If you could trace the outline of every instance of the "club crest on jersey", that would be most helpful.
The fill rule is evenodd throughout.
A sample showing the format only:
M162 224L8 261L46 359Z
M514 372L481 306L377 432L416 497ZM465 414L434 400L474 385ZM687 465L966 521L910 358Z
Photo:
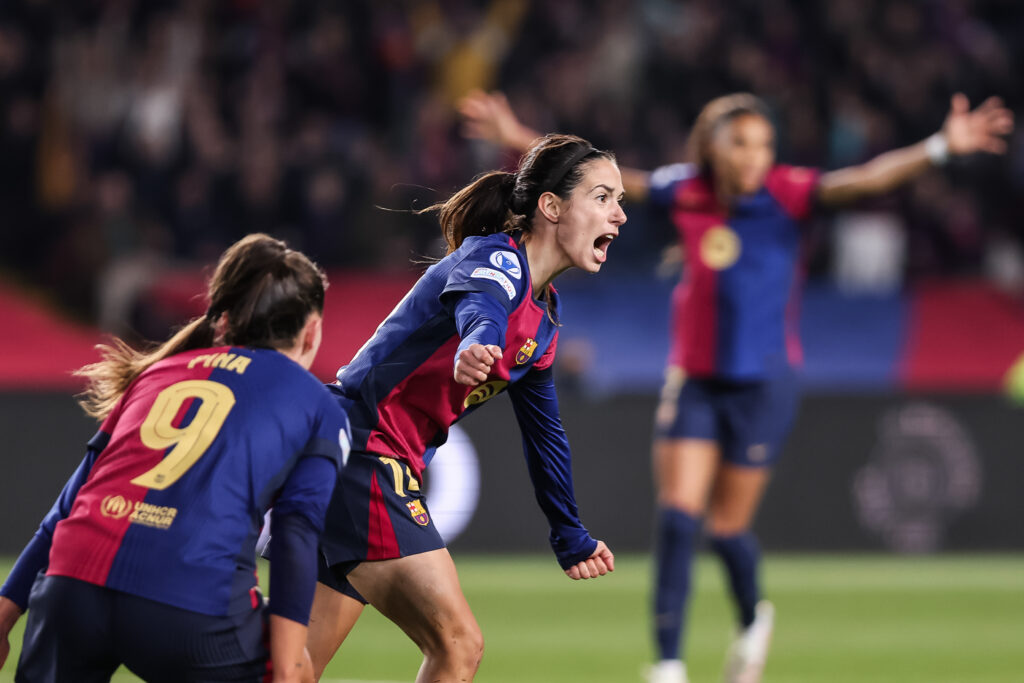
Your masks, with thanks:
M468 395L465 400L463 406L465 408L488 401L499 393L508 385L508 381L502 380L494 380L485 383L479 386Z
M405 503L414 521L421 526L426 526L429 522L429 517L420 500L414 500L407 503Z
M515 358L516 365L522 365L528 362L531 358L538 345L536 341L532 338L527 338L526 341L518 351Z
M725 225L719 225L711 228L705 232L700 241L700 253L701 261L709 268L717 271L726 269L734 265L741 255L741 244L740 239L736 233Z
M514 253L509 251L496 251L490 255L489 259L491 264L507 273L517 280L521 279L522 271L520 265L518 256Z

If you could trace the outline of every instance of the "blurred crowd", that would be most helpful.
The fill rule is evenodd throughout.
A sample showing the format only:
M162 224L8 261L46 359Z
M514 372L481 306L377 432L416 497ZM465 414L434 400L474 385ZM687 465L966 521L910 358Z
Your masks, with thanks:
M438 254L433 219L409 212L442 198L485 168L515 161L499 151L461 137L454 103L471 88L504 89L522 118L538 129L576 132L617 153L623 165L648 168L682 159L688 127L708 98L744 89L765 97L775 114L781 161L835 168L923 138L940 127L952 92L963 90L976 103L989 94L1001 95L1013 109L1021 105L1024 4L1011 0L596 0L76 0L6 0L0 7L0 215L5 243L0 262L7 273L53 292L61 302L115 330L158 274L208 261L235 237L258 230L283 236L329 267L404 269L414 260ZM1020 278L1024 174L1024 136L1017 134L1005 159L965 159L870 207L898 214L906 240L904 269L910 274L981 274ZM636 233L652 235L621 251L625 263L642 263L664 245L664 226L643 230L658 219L641 211L630 214ZM830 250L822 248L815 264L827 271Z

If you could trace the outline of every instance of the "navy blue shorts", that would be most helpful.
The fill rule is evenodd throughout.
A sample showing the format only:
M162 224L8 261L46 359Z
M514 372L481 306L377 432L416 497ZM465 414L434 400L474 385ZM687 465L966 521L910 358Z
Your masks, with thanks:
M798 382L792 368L779 368L762 381L735 381L713 378L686 378L679 368L669 368L656 419L656 436L665 439L708 439L719 443L724 461L735 465L753 467L771 466L777 461L783 444L792 426L799 402Z
M430 516L420 483L413 475L409 467L398 460L365 452L353 451L341 472L327 513L324 532L321 537L321 563L318 580L328 586L365 602L346 581L347 574L362 562L400 558L446 547Z
M16 683L107 682L121 663L142 679L151 683L234 681L253 683L269 681L267 633L263 604L240 615L219 617L193 612L68 577L42 575L34 584L30 598L23 646L15 678Z

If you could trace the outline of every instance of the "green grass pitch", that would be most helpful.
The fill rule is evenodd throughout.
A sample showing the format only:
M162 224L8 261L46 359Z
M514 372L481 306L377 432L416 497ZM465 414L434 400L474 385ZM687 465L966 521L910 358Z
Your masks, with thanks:
M1006 683L1024 681L1024 556L957 556L906 558L879 556L768 556L765 565L765 589L777 608L777 627L765 683L916 683ZM544 556L455 556L464 589L481 625L487 644L478 682L640 682L640 672L652 654L647 624L650 566L646 557L621 556L615 574L593 581L573 582L563 576L552 558ZM368 608L324 677L332 683L343 681L412 681L420 660L419 652L398 629ZM732 615L718 567L710 557L699 559L689 623L688 666L692 683L720 680L722 660L732 631ZM20 627L12 638L12 657L0 674L0 683L11 682L21 635ZM7 576L10 560L0 562L0 576ZM118 674L116 681L138 680L127 674Z

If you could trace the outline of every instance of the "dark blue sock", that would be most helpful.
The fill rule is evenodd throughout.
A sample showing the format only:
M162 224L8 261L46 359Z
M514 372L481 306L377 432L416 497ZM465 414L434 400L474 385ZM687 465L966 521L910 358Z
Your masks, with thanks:
M676 508L663 508L659 511L656 541L656 568L655 629L660 659L681 659L680 653L683 625L690 586L691 569L697 536L701 521Z
M759 545L754 535L750 531L732 536L710 536L710 543L713 550L723 561L737 608L740 622L745 629L754 621L756 605L760 598L760 592L758 582L758 572L760 557Z

